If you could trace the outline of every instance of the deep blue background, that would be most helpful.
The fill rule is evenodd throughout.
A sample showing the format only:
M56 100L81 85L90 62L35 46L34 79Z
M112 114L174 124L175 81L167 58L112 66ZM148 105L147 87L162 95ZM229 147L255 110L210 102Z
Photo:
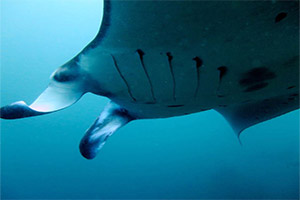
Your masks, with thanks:
M241 136L243 146L239 145L237 138L223 117L214 110L187 116L164 119L135 121L124 127L111 137L96 159L89 161L81 157L78 148L79 142L85 131L94 121L109 100L89 93L75 105L63 111L39 117L10 121L1 120L1 191L3 199L10 198L18 199L31 198L70 198L224 198L277 198L286 199L299 197L299 110L247 129ZM1 0L1 106L20 100L30 103L46 88L51 73L79 52L97 33L100 23L102 5L100 0L65 0Z

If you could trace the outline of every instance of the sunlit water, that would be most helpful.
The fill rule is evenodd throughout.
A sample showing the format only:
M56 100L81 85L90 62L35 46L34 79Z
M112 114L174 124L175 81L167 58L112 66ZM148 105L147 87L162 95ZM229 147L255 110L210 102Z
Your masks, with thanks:
M266 199L275 198L286 199L297 198L299 194L299 110L249 128L241 135L242 147L224 118L214 110L187 116L164 119L135 121L125 126L112 136L96 158L91 161L85 159L80 155L78 147L79 142L85 131L94 121L108 101L106 98L88 94L73 106L63 111L39 117L10 121L1 120L1 193L3 199L46 198L79 198L83 199L98 198L196 198L201 199L206 198L257 198ZM47 87L50 74L58 67L76 55L96 34L100 25L102 5L100 0L80 0L74 1L46 0L1 0L1 106L20 100L30 103Z

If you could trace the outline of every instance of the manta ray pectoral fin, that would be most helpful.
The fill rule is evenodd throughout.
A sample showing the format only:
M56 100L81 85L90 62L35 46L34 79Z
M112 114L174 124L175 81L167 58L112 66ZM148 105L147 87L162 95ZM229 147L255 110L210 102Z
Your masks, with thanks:
M230 124L235 132L239 136L242 131L251 126L259 123L273 118L284 114L299 108L299 93L291 94L282 96L274 97L273 98L256 101L235 105L224 108L218 108L214 110L216 110L223 115Z
M130 116L126 110L122 108L118 105L112 102L110 102L91 127L87 131L85 135L82 139L80 143L80 151L83 156L88 159L93 159L101 148L102 148L109 136L110 136L116 131L120 128L125 125L129 122L135 118Z
M40 115L45 114L59 110L67 107L71 105L77 101L84 93L82 89L78 85L80 84L75 82L71 83L63 83L52 81L47 88L31 105L27 105L24 101L19 101L3 107L0 110L0 118L7 119L13 119L22 118Z

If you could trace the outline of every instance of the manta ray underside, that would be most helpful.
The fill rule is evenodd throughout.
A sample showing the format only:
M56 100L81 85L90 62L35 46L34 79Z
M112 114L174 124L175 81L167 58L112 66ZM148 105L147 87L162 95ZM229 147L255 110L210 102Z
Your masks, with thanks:
M238 135L245 129L253 125L276 117L299 108L299 1L133 1L106 1L104 3L104 13L101 28L96 38L76 56L54 72L48 88L30 105L20 101L1 108L1 118L6 119L22 118L46 114L66 108L78 101L85 93L89 92L110 98L111 101L85 135L80 144L80 150L83 156L89 159L94 158L109 136L121 127L133 120L151 118L162 118L189 114L211 109L215 109L225 117Z

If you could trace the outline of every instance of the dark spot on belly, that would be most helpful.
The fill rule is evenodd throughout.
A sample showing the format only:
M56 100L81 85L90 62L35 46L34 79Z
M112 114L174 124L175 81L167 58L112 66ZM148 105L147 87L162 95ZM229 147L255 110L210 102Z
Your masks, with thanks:
M286 89L291 89L297 87L295 86L290 86Z
M246 92L251 92L259 90L264 88L268 86L268 83L264 82L262 82L248 87L243 91Z
M175 108L178 107L183 107L185 105L167 105L167 107Z
M217 96L220 98L226 97L223 95L218 94Z
M282 20L287 17L287 13L286 12L282 12L278 14L275 18L275 23L277 23L281 21Z
M244 91L246 92L250 92L259 90L265 88L268 84L268 82L266 81L274 79L276 77L275 73L266 67L257 67L259 68L254 68L243 74L242 77L239 82L240 85L245 88Z
M244 73L242 78L239 82L240 85L242 86L249 87L249 86L257 84L265 81L268 80L274 79L276 76L274 73L267 68L265 67L258 67L260 68L255 68L248 71L249 72Z

